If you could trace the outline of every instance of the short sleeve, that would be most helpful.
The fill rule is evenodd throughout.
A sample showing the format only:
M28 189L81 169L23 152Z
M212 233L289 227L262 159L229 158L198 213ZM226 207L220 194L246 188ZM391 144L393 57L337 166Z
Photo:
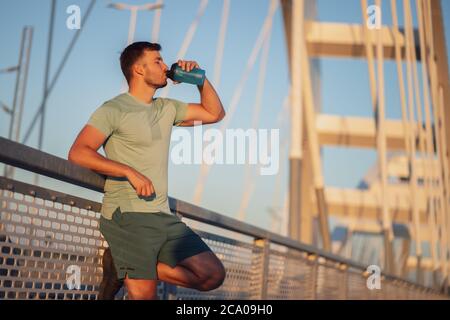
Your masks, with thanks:
M120 114L119 110L112 104L107 102L103 104L103 105L96 109L89 119L87 123L88 124L94 127L103 133L107 137L111 135L112 133L118 126Z
M178 126L185 118L188 106L188 104L184 102L172 99L170 99L170 101L174 106L176 112L173 124L176 126Z

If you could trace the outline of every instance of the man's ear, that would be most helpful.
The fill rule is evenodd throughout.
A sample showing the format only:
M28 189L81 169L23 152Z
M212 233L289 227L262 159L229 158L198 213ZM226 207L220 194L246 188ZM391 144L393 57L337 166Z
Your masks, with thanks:
M144 69L142 65L140 64L134 64L132 68L133 68L134 71L138 74L142 76L144 75Z

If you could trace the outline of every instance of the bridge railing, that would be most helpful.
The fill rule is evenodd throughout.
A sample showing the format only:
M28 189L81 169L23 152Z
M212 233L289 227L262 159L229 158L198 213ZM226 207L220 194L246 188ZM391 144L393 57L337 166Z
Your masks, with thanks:
M157 294L164 299L445 299L449 297L440 292L388 274L381 273L381 288L370 290L367 285L369 275L366 271L367 266L361 264L234 219L170 197L169 201L171 210L182 217L187 224L195 222L196 230L226 266L227 276L222 286L210 292L204 292L160 283ZM0 299L96 299L102 275L101 257L107 245L98 229L101 203L0 176ZM0 137L0 162L98 192L103 192L104 177L60 158Z

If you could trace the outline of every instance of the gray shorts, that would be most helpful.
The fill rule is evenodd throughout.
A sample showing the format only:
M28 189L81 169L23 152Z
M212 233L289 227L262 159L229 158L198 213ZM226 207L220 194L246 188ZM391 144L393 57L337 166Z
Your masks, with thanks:
M123 279L127 274L130 279L145 279L158 280L156 266L159 261L173 267L185 259L206 251L211 251L207 244L176 215L161 212L153 213L121 212L119 206L114 212L111 221L101 216L100 225L100 230L109 245L119 279Z

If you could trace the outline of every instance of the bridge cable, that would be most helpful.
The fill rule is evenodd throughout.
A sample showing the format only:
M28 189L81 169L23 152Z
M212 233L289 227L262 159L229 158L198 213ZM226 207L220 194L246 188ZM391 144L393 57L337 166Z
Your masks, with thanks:
M252 69L258 54L262 46L267 33L269 32L269 28L275 12L278 6L278 0L271 0L268 13L247 62L246 66L238 84L235 89L230 105L227 110L227 114L221 123L220 131L222 136L232 118L240 100L243 88L244 88L248 77ZM207 177L211 167L203 162L202 163L194 194L194 204L200 205L202 196Z

